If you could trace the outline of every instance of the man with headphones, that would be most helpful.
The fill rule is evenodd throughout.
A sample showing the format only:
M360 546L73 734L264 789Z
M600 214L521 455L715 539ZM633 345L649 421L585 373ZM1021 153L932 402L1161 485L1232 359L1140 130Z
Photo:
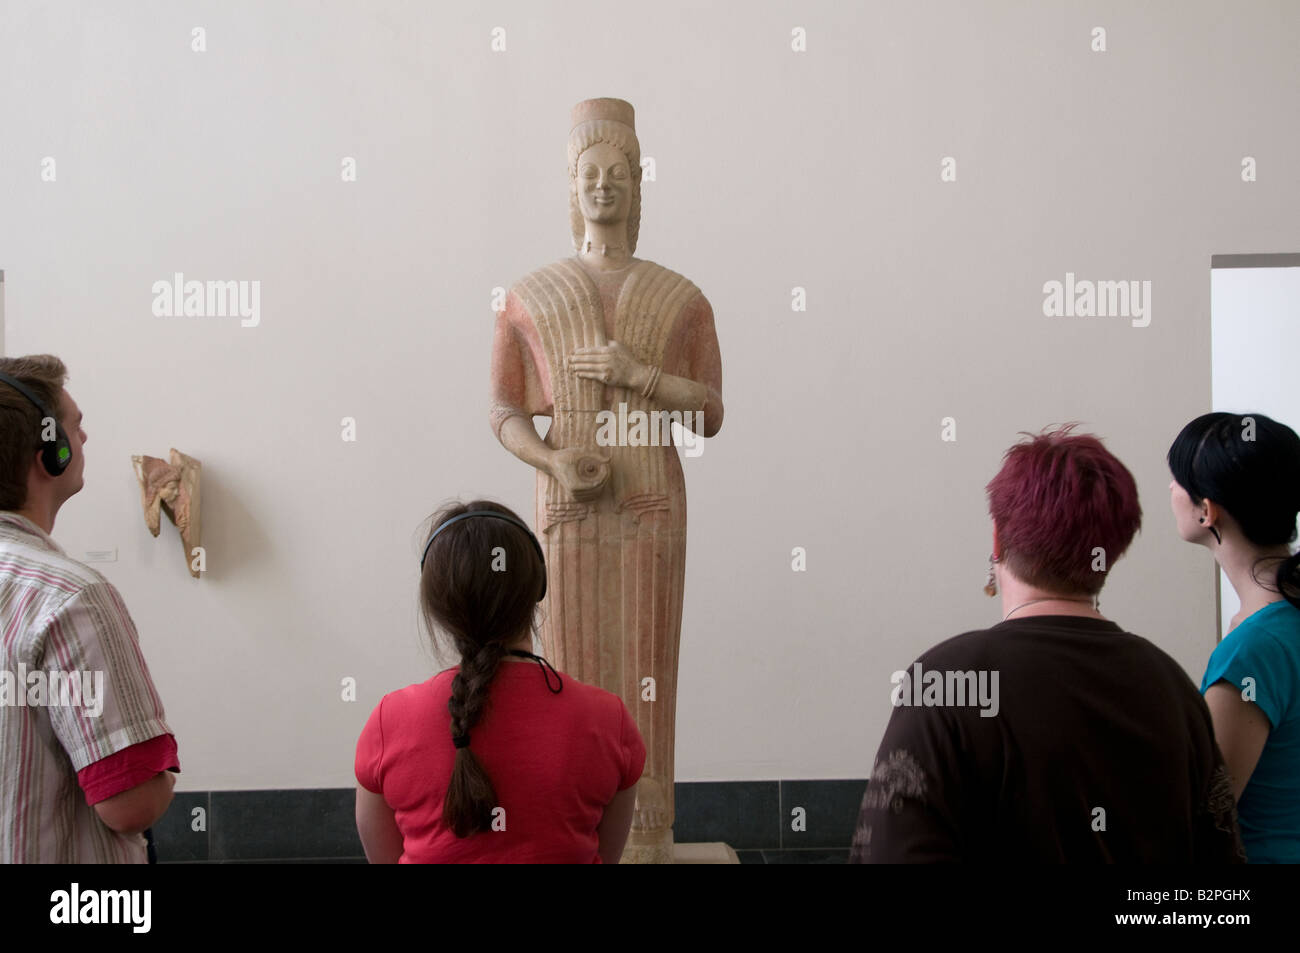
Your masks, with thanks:
M67 370L57 357L40 355L0 359L0 862L114 863L146 861L145 831L164 814L172 799L173 773L179 771L176 743L142 654L135 627L118 591L101 574L71 558L50 536L61 505L84 487L84 432L81 412L63 386Z

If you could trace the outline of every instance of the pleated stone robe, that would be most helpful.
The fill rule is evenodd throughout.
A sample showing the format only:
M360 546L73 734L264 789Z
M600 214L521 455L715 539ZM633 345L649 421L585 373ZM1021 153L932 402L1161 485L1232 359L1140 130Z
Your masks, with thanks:
M564 370L565 361L576 348L619 341L642 362L707 385L720 399L721 363L709 302L689 280L652 262L633 260L626 268L609 272L588 271L575 256L539 269L515 284L497 321L493 358L493 429L512 414L550 416L553 420L544 442L557 449L579 447L610 456L610 476L596 500L576 502L558 481L538 470L536 524L547 560L548 582L541 631L544 651L561 672L619 695L634 717L646 744L647 756L624 862L671 862L677 669L685 574L686 496L681 461L670 440L659 446L600 446L598 412L646 412L657 430L656 402L632 390L583 379Z

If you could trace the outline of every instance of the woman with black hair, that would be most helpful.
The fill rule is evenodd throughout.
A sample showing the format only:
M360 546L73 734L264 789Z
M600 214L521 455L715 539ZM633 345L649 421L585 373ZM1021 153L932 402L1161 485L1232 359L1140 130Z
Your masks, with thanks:
M546 571L540 545L520 518L503 505L481 500L447 507L436 514L421 566L421 605L427 627L448 634L462 662L424 682L386 695L371 715L356 746L357 826L367 856L373 863L464 862L617 863L631 827L636 785L645 761L645 746L631 715L617 695L564 676L531 651L533 613L546 592Z
M1261 414L1239 415L1219 412L1200 416L1184 427L1169 450L1171 505L1182 539L1209 547L1239 597L1242 606L1211 656L1201 687L1212 716L1217 741L1231 776L1248 861L1300 863L1300 554L1291 553L1300 509L1300 437L1290 428Z

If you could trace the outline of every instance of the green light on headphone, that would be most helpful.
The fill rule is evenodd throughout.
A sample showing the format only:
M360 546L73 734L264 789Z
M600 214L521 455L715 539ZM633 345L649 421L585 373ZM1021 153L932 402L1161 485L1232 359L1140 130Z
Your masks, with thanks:
M70 448L66 447L60 447L58 453L58 459L60 463L66 463L70 458Z

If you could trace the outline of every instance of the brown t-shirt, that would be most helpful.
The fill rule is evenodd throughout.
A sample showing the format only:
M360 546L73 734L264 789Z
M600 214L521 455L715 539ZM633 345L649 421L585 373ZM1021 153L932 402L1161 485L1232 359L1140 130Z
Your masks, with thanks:
M1069 616L1039 616L1013 620L947 640L923 654L902 679L895 673L894 710L878 752L853 838L853 862L1060 862L1215 863L1244 861L1231 789L1204 700L1181 667L1158 647L1106 620Z

